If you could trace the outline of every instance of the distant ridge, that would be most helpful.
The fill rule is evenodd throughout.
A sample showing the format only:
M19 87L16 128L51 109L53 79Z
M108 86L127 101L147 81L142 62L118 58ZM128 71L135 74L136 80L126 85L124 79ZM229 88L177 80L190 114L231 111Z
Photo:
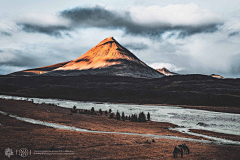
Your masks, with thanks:
M109 37L102 41L97 45L84 54L78 58L74 60L67 62L59 63L54 65L33 69L17 72L10 74L11 75L31 75L54 76L69 76L90 75L94 75L117 76L124 76L140 78L159 78L165 76L158 72L140 60L132 53L128 50L120 45L113 37Z
M70 62L69 60L68 62L64 62L55 64L53 65L47 66L36 68L26 70L22 71L14 72L8 75L17 76L31 76L43 74L53 70L57 68L61 67Z
M156 69L156 70L166 76L179 75L177 73L171 72L167 69L164 67L165 68Z
M214 78L223 79L225 78L220 75L214 74L209 75L213 77Z

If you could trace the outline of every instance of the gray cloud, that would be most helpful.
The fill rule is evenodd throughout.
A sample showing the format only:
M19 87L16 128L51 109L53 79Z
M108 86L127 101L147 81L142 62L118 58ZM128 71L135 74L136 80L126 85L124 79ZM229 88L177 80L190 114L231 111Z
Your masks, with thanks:
M42 26L30 24L24 23L19 23L18 25L22 26L22 30L26 31L24 32L36 33L40 33L45 34L59 38L63 37L62 36L62 32L61 34L62 31L67 31L71 30L71 29L65 26Z
M8 49L8 50L0 52L0 57L1 55L0 61L0 65L16 66L20 67L27 66L35 66L39 64L38 58L34 57L34 55L27 54L20 50Z
M145 50L149 48L149 46L143 43L130 43L126 44L124 44L122 45L128 49L137 50Z
M22 28L25 32L40 33L50 35L48 36L62 37L62 32L72 31L75 28L91 28L91 27L107 29L120 29L124 30L125 34L134 35L147 36L153 38L161 38L164 33L169 32L176 32L168 36L170 37L175 35L179 38L185 38L185 37L200 33L211 33L217 31L219 23L215 22L209 22L202 25L197 25L183 24L173 25L168 22L154 22L146 24L144 23L139 23L132 19L134 16L128 11L126 11L122 14L118 12L112 11L99 6L94 6L96 7L88 8L78 7L60 12L59 18L62 19L70 20L70 27L64 25L54 24L56 25L51 24L47 24L43 25L30 22L17 23L22 26Z
M24 67L20 67L5 65L0 65L0 75L4 75L18 71L25 70L28 68Z
M238 54L231 57L231 61L230 65L231 63L231 68L230 73L232 74L236 74L234 75L239 74L240 74L240 63L239 65L240 58L240 54Z
M178 38L185 38L186 36L190 36L194 34L201 33L209 33L217 31L219 23L211 23L200 26L183 25L173 26L171 24L167 23L158 24L157 27L155 24L149 25L139 24L134 21L133 20L129 12L126 12L122 15L116 12L108 10L102 7L97 6L92 8L82 8L80 7L62 11L59 16L70 19L75 27L93 27L111 29L123 29L126 34L137 35L147 36L152 37L161 37L162 34L168 31L175 31L179 32Z
M221 24L211 24L213 25L208 25L201 27L183 27L179 30L181 30L178 36L178 38L184 38L195 34L202 33L212 33L218 30L218 26L223 25Z
M238 32L233 32L228 35L229 37L236 36L240 35L240 33Z
M91 26L98 27L117 27L117 26L121 27L126 26L129 22L127 17L123 17L121 16L117 13L109 11L101 7L97 6L93 8L76 8L68 10L62 11L60 14L62 17L71 19L72 21L78 25L88 26L93 27Z
M0 34L4 36L8 36L11 37L13 35L10 33L5 31L1 31Z
M25 49L21 50L17 49L7 49L0 52L0 65L5 65L13 67L20 67L29 68L40 67L49 65L61 62L64 57L67 62L69 60L67 59L70 55L71 54L65 55L61 55L57 52L52 53L50 48L47 53L44 53L40 48L36 47L35 49L39 49L39 51L35 52L34 53L34 49ZM60 51L64 52L63 50Z
M80 49L73 44L75 43L71 43L71 50L59 47L59 44L50 46L47 44L46 48L42 48L42 47L37 45L33 45L29 47L22 48L22 50L16 49L8 49L0 50L0 74L7 74L25 69L36 68L51 65L62 62L65 62L76 58L87 51L90 48L80 48ZM62 38L58 40L62 41Z

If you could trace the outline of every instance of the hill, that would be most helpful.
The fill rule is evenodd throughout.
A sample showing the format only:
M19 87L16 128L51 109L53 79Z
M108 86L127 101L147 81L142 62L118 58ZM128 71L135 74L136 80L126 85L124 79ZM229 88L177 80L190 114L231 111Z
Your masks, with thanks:
M109 37L102 41L100 43L78 58L74 60L67 62L59 63L54 65L33 69L12 73L9 75L18 76L29 76L33 75L44 76L70 76L89 75L112 76L123 76L139 78L159 78L164 76L140 60L132 53L128 50L119 44L113 37Z
M178 75L176 74L178 73L171 72L167 69L164 67L165 68L156 69L156 70L166 76Z

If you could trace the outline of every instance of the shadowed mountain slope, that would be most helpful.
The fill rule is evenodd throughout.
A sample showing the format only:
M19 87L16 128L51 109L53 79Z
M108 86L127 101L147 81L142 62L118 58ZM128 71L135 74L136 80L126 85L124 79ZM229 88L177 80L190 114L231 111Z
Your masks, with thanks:
M66 62L65 62L52 65L38 68L31 69L22 71L15 72L8 75L17 76L31 76L43 74L53 70L57 68L61 67L70 62L70 61Z

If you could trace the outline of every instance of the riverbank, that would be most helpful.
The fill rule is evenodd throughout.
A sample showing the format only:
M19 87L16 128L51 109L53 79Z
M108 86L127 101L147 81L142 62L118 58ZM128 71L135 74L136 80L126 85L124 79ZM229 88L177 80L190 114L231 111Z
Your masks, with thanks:
M207 144L174 140L160 139L155 139L155 142L151 142L153 139L138 136L99 134L88 133L63 130L59 129L55 129L43 126L35 125L23 122L4 115L0 115L1 123L1 130L0 134L1 140L1 147L0 158L4 159L8 158L4 154L4 150L8 147L14 151L10 159L18 159L22 157L14 152L19 151L21 148L25 148L30 152L31 149L31 155L28 155L27 159L60 159L64 160L71 159L75 160L80 159L173 159L172 152L175 145L179 144L186 143L190 149L190 155L184 155L184 159L238 159L239 146L230 146ZM63 152L65 151L71 151L72 155L55 155L54 152ZM38 151L51 151L52 154L45 155L35 154Z
M186 108L193 109L204 110L209 111L220 112L229 113L240 114L240 107L236 107L232 106L230 107L224 106L226 107L218 106L203 106L185 105L173 105L165 103L161 104L157 103L159 104L140 103L130 103L119 101L114 102L110 101L94 101L94 100L90 102L102 103L123 104L144 105L153 105L158 106L173 106ZM30 96L20 94L12 93L5 93L1 95L3 95L16 96L30 98L47 98L60 99L57 97L41 97L43 96L38 97L29 95ZM73 100L83 102L87 102L85 101L72 98L67 98L64 100Z
M71 115L70 113L70 109L57 106L53 105L43 104L36 104L29 102L18 100L4 100L0 99L0 110L15 115L22 117L30 118L43 121L66 125L91 130L105 131L114 132L121 132L147 134L165 135L178 136L190 138L200 139L197 137L181 133L176 131L168 130L169 126L171 128L178 127L175 125L170 123L164 122L158 122L150 121L145 123L126 121L119 121L115 119L109 119L110 114L108 113L107 115L103 114L102 116L96 115L83 114L75 113Z
M1 135L1 150L4 151L4 149L8 147L16 149L25 148L33 150L70 150L74 151L74 155L70 155L66 156L66 159L74 158L101 159L99 158L114 159L172 159L172 152L175 145L186 143L190 148L190 155L184 155L185 158L190 159L239 159L239 146L230 146L209 144L205 144L194 142L163 139L156 139L153 143L151 138L136 136L107 134L79 133L79 132L56 129L31 124L19 121L7 116L1 115L0 119ZM4 100L0 99L0 110L16 115L60 124L93 130L136 133L163 135L169 135L199 139L203 138L185 134L175 131L168 130L168 127L177 127L171 123L152 122L143 123L126 121L118 121L114 119L109 119L108 116L89 115L76 113L77 114L69 115L69 109L52 105L40 104L37 105L30 102L10 100ZM28 158L37 159L52 158L50 157L36 155L32 155ZM55 155L53 159L63 158L65 157ZM2 151L0 156L5 158Z
M185 108L194 109L204 110L218 112L231 113L240 114L240 107L226 107L216 106L218 107L214 106L197 106L181 105L175 105L177 106ZM167 105L170 106L172 105Z
M214 137L220 138L227 139L235 141L239 141L240 143L240 136L239 136L228 134L219 133L211 131L204 130L190 129L189 131L196 133L207 135Z
M204 110L209 111L220 112L229 113L240 114L240 107L235 107L233 106L229 107L225 106L227 107L217 106L202 106L186 105L173 105L165 103L163 104L146 104L140 103L142 104L136 103L122 103L118 102L120 103L113 103L115 104L129 104L144 105L148 105L169 106L173 106L186 108L193 109ZM108 102L105 102L105 103L109 103ZM109 102L110 103L111 103L113 102Z

